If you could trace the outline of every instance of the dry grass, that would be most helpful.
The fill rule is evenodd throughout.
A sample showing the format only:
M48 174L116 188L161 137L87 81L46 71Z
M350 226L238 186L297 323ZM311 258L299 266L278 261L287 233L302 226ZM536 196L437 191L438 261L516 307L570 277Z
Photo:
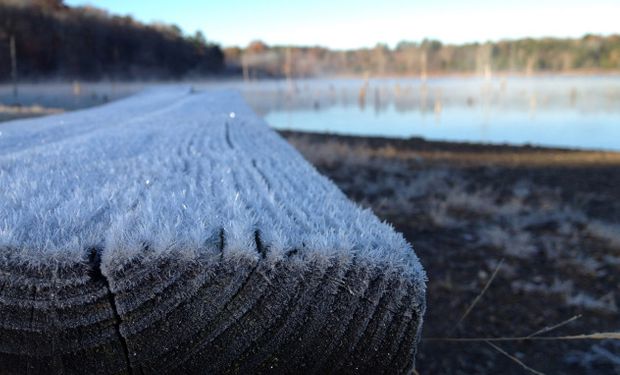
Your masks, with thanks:
M0 121L12 120L13 119L41 116L52 114L61 113L65 111L63 109L55 108L50 108L37 105L22 106L20 105L6 105L0 104Z
M458 342L483 342L527 371L539 375L545 374L532 368L516 357L494 343L494 342L505 341L546 340L544 341L555 340L605 340L609 339L616 340L620 340L620 332L608 332L568 336L552 337L544 337L539 335L547 333L571 323L581 317L577 315L552 326L542 328L527 336L523 337L500 337L478 338L425 338L422 340L431 341ZM484 286L468 307L455 326L456 330L466 318L475 307L495 279L505 259L501 259L490 277Z
M475 298L466 310L455 326L456 327L460 326L461 324L477 304L480 300L491 284L497 275L505 259L501 259L493 272L491 276L480 292Z
M0 114L14 115L29 116L37 116L49 114L60 113L64 111L63 109L55 108L51 108L43 107L39 105L23 106L9 106L0 104Z
M592 236L597 238L608 242L612 246L618 249L620 255L620 225L616 224L612 224L603 222L599 220L594 220L587 223L586 232Z
M576 167L599 166L620 166L620 153L614 152L599 152L534 148L529 149L517 148L488 148L483 150L475 145L463 144L462 148L453 150L448 147L444 150L430 149L421 141L423 147L417 150L399 147L396 142L370 148L368 143L361 141L355 144L345 144L336 138L329 140L319 146L320 150L312 150L316 145L309 141L311 136L300 135L289 139L302 153L314 162L321 162L333 160L340 157L349 157L353 154L359 161L375 159L384 159L432 163L437 162L460 165L480 165L536 167Z
M529 336L511 337L449 337L441 338L431 337L425 338L422 340L429 341L458 342L504 342L527 341L561 341L592 340L620 340L620 332L595 332L597 333L561 336L537 336L533 337Z
M489 341L484 342L493 348L497 351L513 361L529 372L540 375L544 375L543 373L533 369L525 364L520 360L514 356L508 353L504 350L495 344Z
M617 321L620 261L616 179L620 160L620 154L436 144L413 143L410 147L396 141L318 139L303 135L294 138L304 154L324 173L333 179L349 197L372 209L381 217L393 223L413 244L429 275L429 309L417 363L422 373L522 373L525 365L536 371L549 373L581 371L600 372L615 368L612 343L618 342ZM555 330L563 330L564 335L548 336ZM456 311L463 311L464 315L449 319ZM479 343L485 345L461 345L467 343ZM452 322L459 322L457 330Z

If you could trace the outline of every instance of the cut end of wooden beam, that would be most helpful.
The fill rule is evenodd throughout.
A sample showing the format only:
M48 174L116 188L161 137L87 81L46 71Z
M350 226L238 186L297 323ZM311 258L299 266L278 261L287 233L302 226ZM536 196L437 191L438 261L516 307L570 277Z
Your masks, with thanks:
M403 237L368 211L357 207L244 105L236 91L193 93L180 88L148 92L94 109L43 118L5 123L0 141L0 191L7 192L0 203L0 316L0 372L21 373L119 373L319 372L406 372L412 368L425 307L425 275L417 257Z

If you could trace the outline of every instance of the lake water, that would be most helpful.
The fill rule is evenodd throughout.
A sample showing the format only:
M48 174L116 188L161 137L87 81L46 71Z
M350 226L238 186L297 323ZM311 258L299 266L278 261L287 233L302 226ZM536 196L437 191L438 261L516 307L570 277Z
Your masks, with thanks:
M356 135L395 137L422 137L426 139L491 143L526 144L563 147L620 151L620 76L541 76L537 77L486 77L474 78L452 77L421 79L332 79L280 80L249 82L218 82L182 83L199 89L226 88L239 89L253 108L274 128ZM98 104L125 96L155 84L124 84L116 83L78 84L65 83L21 85L19 98L22 105L39 105L70 110ZM0 104L11 104L11 88L7 85L0 85Z
M532 78L447 78L420 80L412 79L374 80L304 81L292 83L281 82L268 88L245 88L247 98L274 128L362 135L397 137L422 137L426 139L491 143L526 144L591 149L620 150L620 77L537 77Z

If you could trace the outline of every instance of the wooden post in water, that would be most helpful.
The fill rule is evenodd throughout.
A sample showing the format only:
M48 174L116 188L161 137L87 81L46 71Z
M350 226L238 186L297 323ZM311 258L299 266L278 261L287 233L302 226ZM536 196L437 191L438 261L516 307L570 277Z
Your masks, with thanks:
M13 87L13 95L14 101L17 101L18 95L18 87L17 80L18 82L17 67L17 55L15 41L15 36L11 34L10 39L10 45L11 67L11 75Z
M249 75L248 57L247 57L246 53L243 53L241 57L242 69L244 82L248 82L250 78Z
M420 92L420 108L423 115L425 114L428 95L427 76L427 69L428 59L426 50L424 50L420 58L420 79L421 83Z
M359 91L358 98L358 103L360 110L364 110L366 103L366 96L369 84L369 73L365 71L364 76L364 81Z

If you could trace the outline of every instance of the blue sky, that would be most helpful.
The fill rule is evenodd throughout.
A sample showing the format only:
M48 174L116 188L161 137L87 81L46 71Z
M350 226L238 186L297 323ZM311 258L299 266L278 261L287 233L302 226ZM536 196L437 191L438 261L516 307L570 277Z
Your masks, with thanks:
M586 1L564 0L539 0L503 1L473 0L469 1L441 0L428 1L410 0L318 0L306 1L284 0L149 0L64 0L67 5L93 5L121 15L128 15L145 22L158 21L177 24L188 34L200 29L208 39L226 46L235 45L245 46L252 40L259 39L272 44L319 45L341 49L373 46L380 42L393 46L400 40L416 41L429 37L452 43L546 36L577 37L587 33L611 34L620 32L620 0L596 0Z

